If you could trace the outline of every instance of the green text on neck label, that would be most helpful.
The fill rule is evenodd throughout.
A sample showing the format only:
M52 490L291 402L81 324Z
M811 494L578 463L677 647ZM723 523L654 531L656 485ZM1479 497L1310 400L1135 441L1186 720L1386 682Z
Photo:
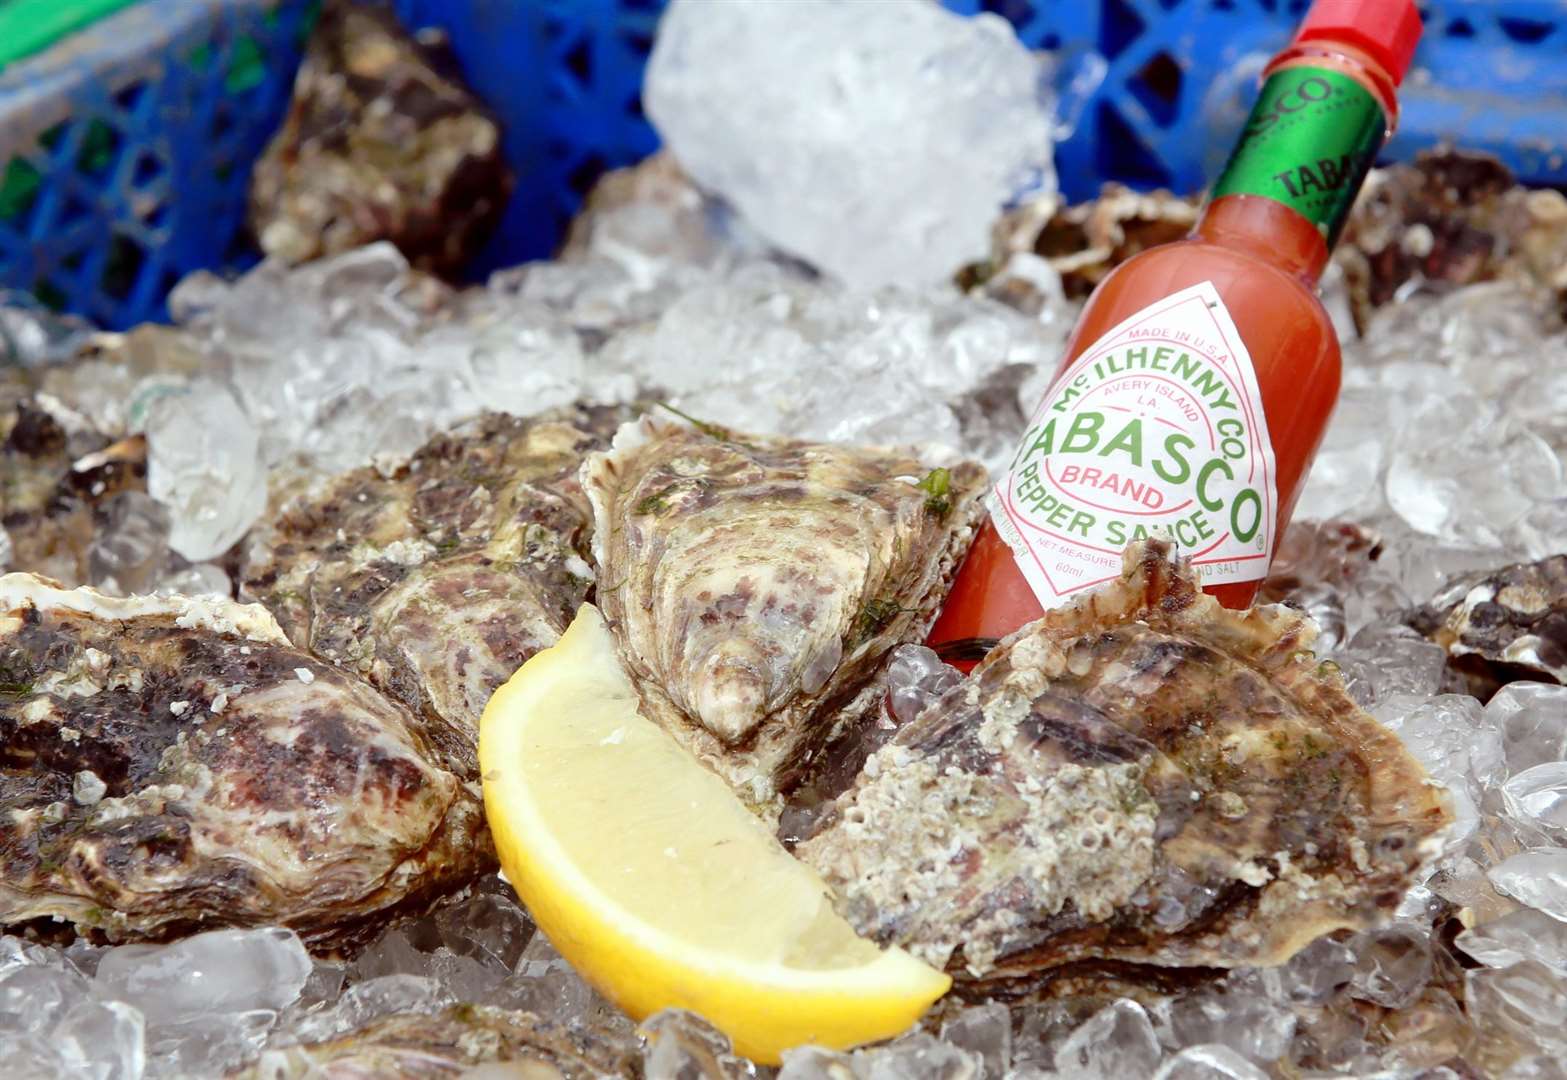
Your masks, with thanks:
M1235 194L1261 195L1291 207L1314 224L1332 247L1387 132L1386 116L1374 96L1355 80L1337 71L1313 67L1292 67L1275 73L1266 80L1237 146L1212 191L1212 198Z

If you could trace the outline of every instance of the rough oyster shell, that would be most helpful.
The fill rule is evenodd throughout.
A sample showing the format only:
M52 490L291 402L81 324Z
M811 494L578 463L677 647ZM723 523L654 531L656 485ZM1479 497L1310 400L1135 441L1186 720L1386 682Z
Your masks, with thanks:
M253 543L242 570L241 595L273 610L292 643L355 672L430 720L429 734L458 774L476 776L477 723L490 694L528 658L557 639L587 595L593 573L585 559L589 512L575 477L585 451L605 445L620 413L571 410L529 421L496 414L435 438L389 476L369 467L335 476L287 502Z
M1567 555L1555 555L1530 563L1523 563L1456 579L1409 620L1415 627L1449 652L1450 668L1461 676L1470 692L1485 701L1504 683L1524 679L1567 683Z
M1352 703L1334 670L1309 652L1315 627L1297 612L1276 605L1232 613L1201 592L1188 563L1173 561L1167 546L1152 542L1129 549L1120 579L1008 637L964 682L935 702L872 758L826 828L797 850L834 887L843 911L859 932L977 976L1021 976L1084 961L1223 967L1280 963L1323 932L1368 925L1396 904L1450 817L1443 797L1398 740Z
M644 420L617 432L612 452L592 455L583 466L583 486L593 503L599 579L597 601L616 634L651 715L738 789L759 804L770 800L848 716L863 708L866 685L889 649L923 631L970 536L985 472L975 463L934 470L906 453L752 437Z
M501 152L501 128L453 74L456 66L447 55L411 38L391 15L372 6L333 4L324 9L296 79L291 107L284 123L254 169L249 202L252 226L266 254L291 263L337 254L380 240L391 240L416 268L451 278L461 273L504 212L514 180Z
M438 766L414 716L356 679L290 646L272 617L260 607L219 600L108 597L87 588L67 590L29 574L10 574L0 582L0 926L49 917L114 940L172 936L210 925L286 925L319 949L350 942L395 907L423 903L481 873L490 857L477 790Z
M471 1067L489 1062L512 1062L513 1070L504 1074L523 1080L575 1080L633 1074L636 1061L595 1040L568 1034L532 1014L464 1003L433 1014L410 1012L384 1017L337 1038L265 1052L255 1065L230 1074L230 1080L313 1080L320 1077L448 1078L458 1076Z

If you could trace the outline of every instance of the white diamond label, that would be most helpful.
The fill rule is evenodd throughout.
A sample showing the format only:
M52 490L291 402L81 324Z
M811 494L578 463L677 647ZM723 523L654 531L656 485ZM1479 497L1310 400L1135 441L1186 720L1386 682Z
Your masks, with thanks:
M1228 312L1211 282L1203 282L1160 300L1127 319L1086 349L1055 382L1031 421L1011 466L990 495L991 516L1044 608L1059 606L1075 593L1118 576L1125 545L1148 536L1167 537L1202 570L1204 584L1253 581L1266 575L1277 515L1273 454L1251 359Z

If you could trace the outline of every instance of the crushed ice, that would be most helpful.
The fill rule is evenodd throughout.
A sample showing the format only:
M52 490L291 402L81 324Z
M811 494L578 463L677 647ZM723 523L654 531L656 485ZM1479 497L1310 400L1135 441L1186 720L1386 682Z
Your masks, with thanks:
M691 56L726 47L733 29L717 18L659 46L651 110L695 172L752 219L750 227L656 162L642 191L583 220L564 259L506 270L483 288L458 293L411 272L393 248L378 245L290 272L266 264L234 283L199 273L180 285L170 306L198 366L136 375L89 363L51 373L50 391L106 431L148 435L150 496L117 495L91 553L94 580L114 591L228 592L217 558L263 511L268 476L283 470L329 471L406 456L433 432L487 407L527 413L570 401L657 398L737 428L857 441L940 443L997 464L1004 460L1071 326L1073 311L1038 259L1021 267L1039 300L1020 311L940 282L975 246L973 221L990 219L1028 161L1014 135L1049 146L1035 119L986 127L970 113L946 134L962 162L914 148L915 126L878 145L845 128L843 156L813 158L807 175L745 171L691 116ZM1567 1039L1567 688L1517 682L1485 704L1444 690L1441 650L1401 627L1397 613L1428 598L1449 575L1567 550L1567 339L1517 286L1478 285L1439 295L1416 294L1383 310L1363 341L1346 342L1344 394L1278 561L1356 694L1453 793L1461 814L1442 861L1383 930L1321 939L1279 970L1233 972L1202 990L1150 1008L1124 998L1083 1014L1063 1004L951 1008L937 1028L847 1055L804 1047L788 1054L779 1076L793 1080L900 1077L1242 1078L1305 1073L1453 1076L1452 1060L1516 1078L1555 1076ZM337 1036L383 1014L469 1000L520 1008L631 1041L635 1031L563 962L502 887L490 884L420 920L395 927L346 968L309 959L293 934L273 929L214 931L168 946L46 948L0 937L0 1059L8 1075L213 1075L270 1047ZM916 3L896 6L909 34L886 58L803 50L799 76L776 83L799 103L759 97L729 118L775 140L836 77L862 89L886 66L941 81L994 58L1015 108L1028 112L1030 62L981 21L930 64L916 63L945 14ZM752 1073L700 1021L680 1013L643 1025L649 1077ZM0 360L32 366L73 354L86 330L11 304L0 306ZM912 650L900 658L895 713L905 718L950 681L934 658ZM1342 525L1380 537L1375 561L1332 541ZM984 185L951 171L996 139ZM879 153L916 195L871 185ZM802 184L815 202L787 221L776 207ZM1466 968L1432 938L1433 919L1443 919ZM956 110L973 102L931 85L922 94ZM780 251L809 258L850 287L820 276ZM941 221L909 218L920 206L951 209ZM932 262L900 262L911 245Z

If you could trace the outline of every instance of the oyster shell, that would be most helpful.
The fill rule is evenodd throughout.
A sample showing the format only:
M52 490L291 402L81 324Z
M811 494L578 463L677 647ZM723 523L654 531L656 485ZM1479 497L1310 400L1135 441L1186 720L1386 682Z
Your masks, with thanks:
M739 437L707 425L695 428L644 420L618 431L612 451L591 456L583 466L583 485L593 504L599 579L597 602L613 627L651 715L746 796L763 805L786 787L839 725L869 706L868 683L889 649L923 631L970 536L985 472L972 462L934 470L903 451L858 449L772 438Z
M348 674L289 646L273 618L260 607L219 600L112 598L86 588L66 590L31 574L9 574L0 579L0 927L51 917L112 940L167 937L209 926L278 924L293 927L316 949L349 943L394 908L423 903L479 874L490 857L477 790L438 766L414 716Z
M1373 309L1393 300L1405 283L1414 280L1460 285L1499 279L1544 289L1562 300L1567 294L1567 198L1553 188L1530 189L1517 184L1507 167L1492 155L1443 147L1420 152L1414 162L1371 171L1335 251L1335 260L1344 268L1357 327L1364 334Z
M1315 629L1300 613L1277 605L1232 613L1201 592L1188 563L1174 561L1167 545L1151 542L1128 549L1121 578L1008 637L965 681L932 704L871 759L825 829L797 850L834 888L844 913L861 934L908 947L929 961L990 979L1066 970L1076 962L1222 967L1277 964L1324 932L1370 924L1395 906L1450 817L1444 799L1400 742L1347 698L1338 675L1309 652Z
M529 1013L467 1004L451 1006L436 1014L402 1013L380 1018L354 1031L332 1039L265 1052L254 1065L230 1074L230 1080L314 1080L324 1077L452 1078L486 1062L506 1062L514 1067L501 1074L523 1080L574 1080L635 1074L638 1060L600 1040L571 1035Z
M1555 555L1530 563L1522 563L1456 579L1410 619L1412 625L1448 651L1450 669L1458 674L1472 694L1486 701L1504 683L1523 679L1567 683L1567 555Z
M19 395L0 401L0 525L10 538L10 555L0 552L0 571L13 568L41 573L74 584L87 582L93 538L118 494L145 491L146 439L138 435L114 442L85 426L61 402L46 395Z
M277 616L291 642L354 672L430 720L428 732L455 772L475 776L478 720L491 693L536 651L553 643L586 597L593 573L585 558L589 512L575 477L585 451L604 445L620 413L571 411L528 421L494 414L434 439L388 476L368 467L330 478L284 504L252 545L241 573L241 597L262 603Z
M457 276L487 239L505 209L514 181L502 154L500 126L455 76L456 65L448 51L409 36L390 13L364 5L331 4L323 11L298 74L289 114L254 169L249 202L252 226L265 253L292 264L337 254L380 240L392 241L416 268L451 278Z

